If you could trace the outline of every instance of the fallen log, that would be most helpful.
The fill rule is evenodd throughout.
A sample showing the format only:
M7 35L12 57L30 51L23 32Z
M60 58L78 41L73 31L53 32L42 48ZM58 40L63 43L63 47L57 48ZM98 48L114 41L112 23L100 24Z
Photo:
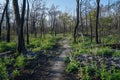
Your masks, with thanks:
M8 51L0 53L0 57L13 55L15 51L16 50L11 50L9 51Z

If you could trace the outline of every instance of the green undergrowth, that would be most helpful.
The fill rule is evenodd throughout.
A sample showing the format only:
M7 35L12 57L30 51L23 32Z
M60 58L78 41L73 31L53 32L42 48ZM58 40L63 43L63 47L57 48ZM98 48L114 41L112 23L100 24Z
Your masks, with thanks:
M92 43L90 40L90 38L86 37L84 37L84 42L81 36L79 39L78 37L78 43L71 43L71 45L73 48L73 57L80 56L78 55L85 54L91 54L103 56L111 56L115 57L120 56L120 50L114 49L110 48L112 47L106 47L108 46L104 47L101 45L100 47L99 44L95 44L95 43L94 39Z
M78 72L78 75L79 79L84 80L119 80L120 78L119 74L120 76L120 70L115 69L114 66L110 69L107 69L105 65L102 63L101 63L98 67L96 62L93 62L91 61L90 65L88 65L84 66L84 67L80 65Z
M120 76L120 70L119 69L115 69L114 65L113 67L112 65L110 69L106 68L105 64L101 61L100 65L98 66L96 61L92 61L92 59L88 65L87 62L85 66L81 65L81 63L79 61L71 60L68 64L66 68L66 72L69 73L73 73L77 74L78 78L77 76L78 80L119 80L120 78L119 74Z
M21 68L21 66L22 68L25 64L24 60L25 62L25 58L22 54L16 58L14 66L17 67Z
M102 40L103 42L109 44L118 43L119 41L119 36L117 35L109 35L102 38Z
M8 57L6 56L2 58L0 58L0 79L5 80L10 80L8 79L13 78L19 75L20 75L20 70L26 65L25 58L22 54L17 57L16 58L12 57ZM8 70L8 68L11 68L11 71ZM6 66L10 65L9 66L9 67ZM11 73L10 74L10 72L11 72Z
M66 72L70 73L75 72L76 72L80 69L79 68L80 63L75 61L70 61L68 65L67 64Z
M65 57L64 60L66 63L69 63L70 61L69 57Z
M30 41L30 43L27 47L31 49L32 49L33 52L37 52L41 50L49 50L54 48L58 40L62 38L59 37L49 37L45 38L41 38L43 39L39 38L32 38Z
M16 49L16 43L14 42L8 42L10 43L6 42L0 42L0 52L3 52L8 51L12 49Z
M73 43L72 41L69 42L73 49L72 60L68 62L67 69L66 67L66 72L70 73L74 73L74 72L78 73L78 76L79 80L120 80L120 71L119 69L115 69L115 67L113 66L111 66L111 69L106 68L105 64L104 63L100 63L98 67L98 65L96 61L90 61L89 65L88 63L84 63L87 64L83 66L80 62L81 61L76 61L76 57L83 54L87 54L90 55L88 54L92 55L91 54L95 56L98 55L96 56L107 57L119 57L120 55L120 50L114 49L110 48L112 47L109 47L105 46L107 47L100 46L101 44L100 45L95 43L95 42L94 38L92 43L90 39L91 38L84 36L82 37L80 37L76 40L78 41L77 43ZM117 43L118 39L117 41L117 38L111 38L114 36L109 36L105 38L104 39L104 43L109 44ZM72 37L70 37L70 40L72 40Z
M27 56L27 58L22 54L18 54L20 55L16 57L17 54L18 55L17 51L16 53L14 53L15 56L5 57L7 56L0 58L0 80L10 80L8 79L14 80L15 77L20 75L21 70L23 70L24 66L28 65L27 64L27 62L25 62L29 59ZM26 47L34 52L36 52L44 50L49 50L54 48L55 46L56 48L57 41L61 39L62 36L54 37L53 37L49 35L49 36L44 37L46 38L30 38L30 44L28 45L26 45ZM11 43L4 42L0 42L0 52L2 52L7 51L12 49L16 49L16 44L17 46L16 42L9 42ZM8 69L11 68L11 70Z

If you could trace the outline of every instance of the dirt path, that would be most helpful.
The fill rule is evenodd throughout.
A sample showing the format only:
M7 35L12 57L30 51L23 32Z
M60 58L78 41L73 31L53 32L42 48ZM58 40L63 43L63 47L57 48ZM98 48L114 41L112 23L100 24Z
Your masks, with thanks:
M29 66L25 69L23 75L19 76L21 77L16 78L16 80L76 80L74 76L72 74L68 74L65 72L66 64L64 61L64 59L71 51L72 50L67 42L70 40L67 38L63 39L58 42L58 45L62 45L56 49L51 51L47 51L46 53L47 53L46 55L40 54L42 55L39 55L38 59L35 60L31 62ZM29 69L28 67L29 67L31 68ZM30 72L31 70L32 72L32 73ZM26 74L27 71L27 76ZM48 55L49 54L51 55ZM32 66L34 67L31 67Z
M64 62L64 58L67 57L67 56L71 51L70 47L67 43L67 41L69 40L65 39L61 41L60 40L60 44L62 44L62 49L63 47L62 51L59 56L55 59L54 63L51 67L51 71L52 73L50 75L51 80L68 80L68 79L67 75L66 77L64 73L65 73L65 69L66 67ZM70 80L70 77L69 79Z

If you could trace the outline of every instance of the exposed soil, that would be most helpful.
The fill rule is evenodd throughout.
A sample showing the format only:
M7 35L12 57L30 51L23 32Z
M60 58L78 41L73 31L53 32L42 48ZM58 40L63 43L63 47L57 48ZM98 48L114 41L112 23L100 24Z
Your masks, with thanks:
M82 54L76 57L76 61L79 61L81 65L81 66L86 67L84 66L90 65L93 63L91 62L96 62L97 65L96 66L100 68L101 64L104 64L107 69L112 69L113 65L116 69L120 69L120 57L115 57L103 56L105 57L101 56L94 55L90 54L92 55L88 54Z
M65 39L58 41L58 45L57 46L59 47L54 48L56 49L45 51L47 52L39 52L35 54L38 54L38 58L34 60L31 60L28 66L25 67L23 71L22 69L21 75L15 78L15 80L76 80L74 75L73 74L69 74L65 72L66 64L64 61L64 59L71 51L72 50L68 44L67 45L68 40L66 37Z

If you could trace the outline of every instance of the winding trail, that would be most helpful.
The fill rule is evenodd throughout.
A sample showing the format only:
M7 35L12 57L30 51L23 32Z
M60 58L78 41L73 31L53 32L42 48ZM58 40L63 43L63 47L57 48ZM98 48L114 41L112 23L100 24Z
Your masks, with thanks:
M69 39L70 38L65 37L67 38L62 39L58 41L58 46L60 47L57 47L53 50L47 51L46 54L41 54L43 53L38 52L39 55L38 58L30 62L28 66L26 68L22 73L23 74L15 79L16 80L76 80L74 75L73 74L69 74L65 72L66 66L67 65L64 61L64 58L68 56L70 55L68 54L70 54L72 50L68 43Z
M54 63L51 67L51 72L52 72L50 76L51 78L49 79L53 80L70 80L70 77L69 79L67 78L69 77L65 76L64 72L65 74L65 69L66 67L64 62L64 58L68 56L67 55L71 52L71 48L70 47L67 43L68 39L63 39L65 40L62 40L58 43L62 44L62 48L63 48L59 56L56 58Z

